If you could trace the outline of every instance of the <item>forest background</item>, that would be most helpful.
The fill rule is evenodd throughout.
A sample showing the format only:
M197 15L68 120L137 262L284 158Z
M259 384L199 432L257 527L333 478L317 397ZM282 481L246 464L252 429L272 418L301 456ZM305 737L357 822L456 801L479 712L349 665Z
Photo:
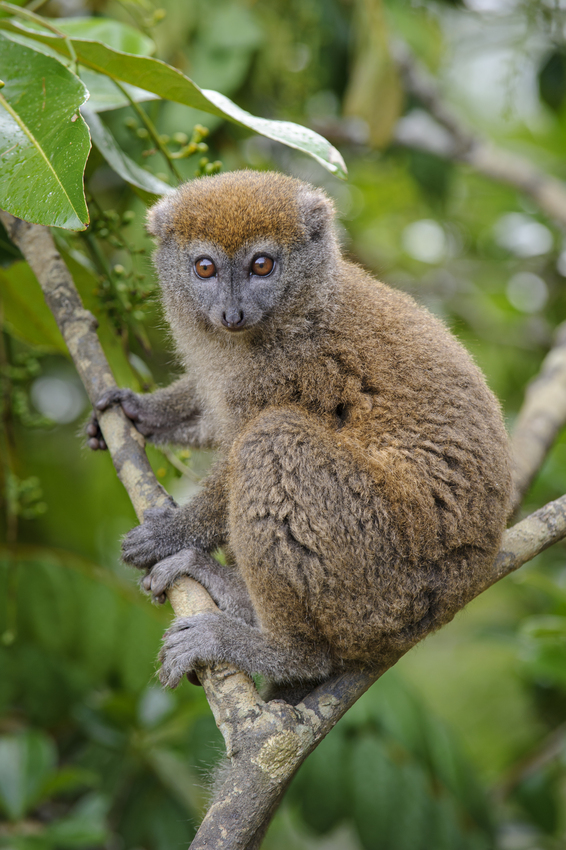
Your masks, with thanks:
M346 252L382 279L412 294L447 323L473 354L501 402L511 431L527 384L537 373L566 315L566 242L562 230L529 195L464 163L414 83L433 78L440 98L435 105L452 111L457 127L566 180L566 4L560 0L469 0L465 3L361 0L191 0L154 7L144 0L93 2L51 0L40 12L55 17L96 14L137 26L157 42L157 55L179 68L201 86L222 92L255 115L295 121L319 131L342 151L350 176L343 182L303 154L180 104L154 100L142 105L167 146L197 146L192 156L173 160L180 177L245 167L278 169L323 186L337 202ZM189 845L207 801L207 775L223 747L202 691L186 683L167 693L155 683L156 658L171 609L151 607L119 560L119 539L137 520L107 456L87 452L80 431L89 409L86 396L31 274L4 233L0 237L0 369L2 409L2 592L0 614L0 846L23 848L94 847L160 850ZM402 850L422 847L518 850L563 848L566 841L566 573L563 545L559 544L483 594L448 626L411 651L350 710L300 770L263 843L266 850ZM144 222L145 202L94 152L87 167L86 188L93 222L82 234L59 230L57 239L87 305L99 317L102 340L121 384L147 390L169 383L177 365L159 309ZM176 183L139 114L130 106L104 111L103 119L130 157L165 182ZM191 497L212 459L206 452L149 451L157 477L179 502ZM525 514L566 492L566 443L559 438L520 509Z

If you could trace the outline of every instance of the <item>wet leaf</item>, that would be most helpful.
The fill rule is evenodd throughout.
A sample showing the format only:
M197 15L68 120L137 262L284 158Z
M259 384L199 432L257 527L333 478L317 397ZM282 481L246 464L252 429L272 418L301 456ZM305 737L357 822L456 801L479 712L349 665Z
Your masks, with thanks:
M0 61L4 86L0 91L0 154L2 165L2 180L0 184L0 206L14 215L34 223L51 224L70 229L84 229L88 221L82 178L90 146L88 130L78 111L88 95L84 85L59 62L0 35Z
M85 68L79 68L79 76L85 85L89 93L88 108L90 112L100 112L112 110L129 105L130 101L124 92L119 89L111 78ZM73 72L72 61L64 57L51 47L27 36L21 35L10 31L9 38L17 43L55 59ZM142 102L159 99L158 95L141 89L134 85L123 83L122 87L133 101Z

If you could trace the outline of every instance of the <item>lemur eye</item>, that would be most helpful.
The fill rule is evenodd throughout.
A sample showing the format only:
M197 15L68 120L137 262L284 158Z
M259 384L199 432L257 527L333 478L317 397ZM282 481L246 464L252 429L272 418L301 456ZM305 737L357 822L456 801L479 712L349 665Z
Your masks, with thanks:
M205 279L210 278L216 274L216 267L213 261L210 258L204 257L196 261L194 268L197 275L201 278Z
M251 273L255 275L266 276L270 274L274 267L274 260L267 256L260 256L254 260L251 266Z

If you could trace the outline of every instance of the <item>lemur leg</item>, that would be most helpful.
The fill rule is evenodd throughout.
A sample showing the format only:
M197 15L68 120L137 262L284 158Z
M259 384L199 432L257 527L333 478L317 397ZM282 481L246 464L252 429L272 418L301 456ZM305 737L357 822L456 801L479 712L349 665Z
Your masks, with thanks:
M239 669L249 674L260 673L272 680L292 682L313 679L311 660L305 659L304 654L290 652L283 654L278 643L268 639L264 633L242 621L223 613L203 613L192 617L176 619L165 635L163 647L160 654L161 667L159 678L164 685L175 688L185 674L192 674L195 668L202 665L207 666L218 661L226 661L232 663ZM322 653L317 664L323 679L331 673L329 661L323 666Z
M431 496L428 481L397 452L373 453L371 459L348 439L347 432L296 407L267 409L246 425L231 448L229 459L229 545L257 616L257 629L226 614L201 615L174 623L163 648L164 681L173 682L200 663L228 661L251 673L258 672L277 682L315 682L349 666L374 670L389 653L410 645L422 629L429 626L445 587L440 566L421 559L423 542L434 547L438 531L425 508Z
M229 542L257 615L259 628L252 628L230 616L209 614L177 620L166 637L162 653L163 681L173 685L196 665L216 661L228 661L250 673L260 673L277 682L319 681L330 675L335 665L330 643L334 640L340 656L340 626L346 622L352 634L352 594L357 602L367 596L366 573L361 559L368 557L358 540L363 534L359 523L375 524L376 488L369 474L357 466L351 451L323 424L296 408L267 410L251 422L235 442L230 453Z

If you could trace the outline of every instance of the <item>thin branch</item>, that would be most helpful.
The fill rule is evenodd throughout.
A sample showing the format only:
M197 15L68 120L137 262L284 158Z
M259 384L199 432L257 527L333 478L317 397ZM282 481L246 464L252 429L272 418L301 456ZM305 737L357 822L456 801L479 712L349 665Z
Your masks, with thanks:
M176 165L166 145L162 142L159 134L152 121L142 107L131 96L128 89L117 80L112 81L127 99L137 115L144 125L151 139L164 158L175 179L180 183L183 178Z
M564 750L564 744L566 740L566 723L562 723L543 739L533 750L524 756L508 770L506 776L493 791L494 799L501 803L522 783L537 773L548 764L560 757Z
M560 431L566 423L566 321L557 328L554 345L544 360L539 373L527 388L523 405L516 422L512 438L512 446L514 470L513 479L512 508L516 510L542 464Z
M535 167L526 159L499 148L470 131L446 105L434 80L404 45L396 45L394 56L406 92L417 98L436 122L436 131L433 122L411 121L411 113L398 122L395 135L396 141L403 146L424 150L450 159L465 162L478 172L491 179L513 186L530 197L547 216L566 226L566 184Z
M405 46L397 45L394 55L406 91L417 98L437 123L411 122L411 115L401 119L396 130L396 139L401 144L430 151L450 159L466 162L477 171L492 179L509 184L529 195L545 214L566 226L566 184L533 167L529 161L500 150L467 129L445 103L436 83ZM516 510L562 428L566 423L566 323L559 327L554 345L544 361L540 373L527 389L526 396L515 427L512 442L514 464L512 510Z
M198 475L193 469L181 461L170 449L161 447L161 451L166 458L181 474L185 476L195 483L199 483L202 476Z
M93 315L84 308L71 276L55 246L49 228L24 222L0 210L0 217L9 236L28 262L39 282L48 305L53 313L90 400L94 404L104 391L116 385L115 381L95 331L97 322ZM140 520L148 507L171 503L171 499L155 478L145 454L143 438L119 408L112 408L100 415L100 425L119 477L126 489Z
M391 658L377 674L350 671L335 677L314 690L296 707L277 700L266 703L261 699L249 677L224 663L199 671L199 677L225 742L230 768L191 846L193 850L254 850L259 847L270 820L298 767L351 706L399 658ZM70 275L57 251L47 228L22 222L5 213L0 214L8 233L34 270L93 403L114 381L95 333L96 321L83 307ZM141 519L146 508L164 502L168 497L154 478L144 453L142 438L119 409L111 409L100 416L101 429L119 475ZM500 551L484 589L523 564L544 549L566 536L566 500L564 496L528 517L505 533ZM183 578L167 594L177 616L187 616L216 609L208 593L190 578Z

